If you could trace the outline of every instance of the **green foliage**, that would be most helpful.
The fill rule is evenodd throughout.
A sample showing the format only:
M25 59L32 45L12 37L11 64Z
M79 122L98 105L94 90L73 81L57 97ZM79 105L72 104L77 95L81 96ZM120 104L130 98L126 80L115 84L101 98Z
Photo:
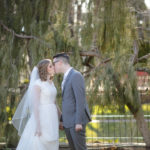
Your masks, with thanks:
M150 42L141 40L139 40L139 57L141 57L148 54L149 52L150 54ZM147 59L143 59L145 60L141 61L141 63L147 63L148 60Z

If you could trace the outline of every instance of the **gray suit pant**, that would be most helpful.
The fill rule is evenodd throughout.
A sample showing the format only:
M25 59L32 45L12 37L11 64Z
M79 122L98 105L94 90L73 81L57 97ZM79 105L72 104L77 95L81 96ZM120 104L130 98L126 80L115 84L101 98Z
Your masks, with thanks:
M87 150L86 146L85 133L85 127L84 125L82 130L77 132L75 131L75 127L69 128L65 128L65 132L69 143L69 145L71 149L72 150Z

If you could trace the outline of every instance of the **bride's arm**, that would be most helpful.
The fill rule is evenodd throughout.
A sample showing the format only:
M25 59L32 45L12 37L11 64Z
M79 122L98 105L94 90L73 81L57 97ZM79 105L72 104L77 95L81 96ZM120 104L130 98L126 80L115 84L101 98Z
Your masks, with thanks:
M57 109L59 118L60 120L60 116L61 118L62 113L57 103L55 102Z
M40 119L39 111L40 101L40 97L41 91L39 86L37 85L36 84L33 88L33 94L32 92L33 96L33 111L36 123L36 128L35 135L40 136L41 136L41 132Z
M57 103L55 102L57 109L59 117L60 123L59 122L59 127L62 131L64 129L63 126L62 113Z

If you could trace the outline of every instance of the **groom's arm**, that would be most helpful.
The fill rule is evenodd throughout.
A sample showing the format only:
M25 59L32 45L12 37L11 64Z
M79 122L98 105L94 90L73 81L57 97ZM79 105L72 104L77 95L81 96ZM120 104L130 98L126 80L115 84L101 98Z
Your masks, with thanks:
M76 105L76 111L75 118L76 116L75 120L76 126L77 124L82 125L83 123L83 118L84 114L83 116L85 110L84 105L85 107L85 88L84 79L82 75L80 74L82 73L77 72L73 75L72 82L72 86L75 97Z

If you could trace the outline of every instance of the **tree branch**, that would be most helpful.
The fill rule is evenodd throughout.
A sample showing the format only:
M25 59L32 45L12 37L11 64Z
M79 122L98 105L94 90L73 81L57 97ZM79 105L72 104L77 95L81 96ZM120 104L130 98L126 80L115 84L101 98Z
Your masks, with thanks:
M150 53L148 53L148 54L143 56L139 58L138 57L138 61L140 61L144 59L148 59L150 57Z
M85 72L82 73L85 74L85 77L89 76L91 72L93 72L99 67L104 65L112 60L112 58L108 58L106 59L101 61L96 65L98 66L96 66L93 68L92 68Z
M3 21L0 21L0 25L7 31L13 33L16 37L26 39L39 39L36 37L31 35L31 36L26 35L22 35L15 33L15 31L9 28L5 25L1 22Z
M7 31L11 33L16 37L24 39L34 39L39 41L45 44L49 47L51 47L50 44L35 36L31 35L24 35L15 33L15 31L9 28L4 24L3 24L1 20L0 21L0 25Z
M96 51L92 50L90 51L80 51L80 56L92 56L99 57L99 55Z
M84 50L79 52L80 54L80 56L91 56L100 57L98 53L94 50L93 49L89 51L84 51ZM66 52L69 54L73 54L73 52Z

